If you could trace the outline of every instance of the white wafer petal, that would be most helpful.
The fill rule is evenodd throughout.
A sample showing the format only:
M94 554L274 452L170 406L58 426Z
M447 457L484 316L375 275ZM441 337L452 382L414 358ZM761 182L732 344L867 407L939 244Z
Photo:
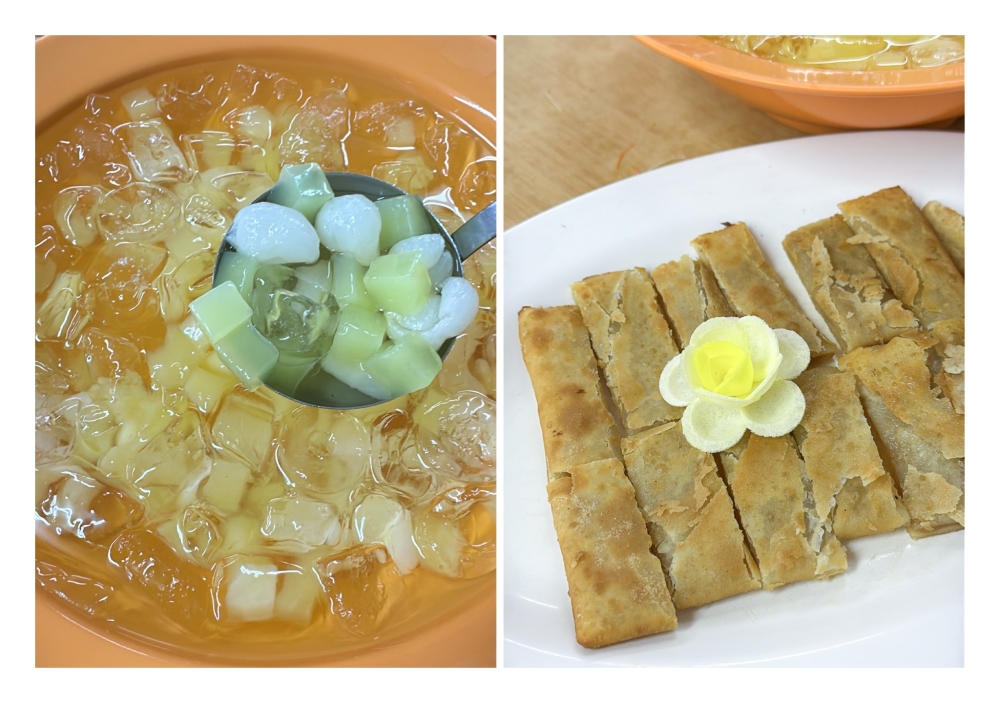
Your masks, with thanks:
M805 398L798 386L791 381L780 379L775 381L768 392L754 403L745 407L740 410L746 426L752 433L765 437L777 437L791 432L801 421L805 408Z
M713 453L728 449L740 440L747 428L743 415L739 409L725 408L701 399L697 399L686 408L681 420L682 428L685 437L690 444L701 451Z
M774 330L782 360L777 371L777 379L794 379L809 367L811 355L808 345L802 337L793 331L778 328Z
M661 395L666 402L676 407L685 407L695 400L696 396L689 383L682 367L682 355L677 355L664 367L659 379L659 390Z

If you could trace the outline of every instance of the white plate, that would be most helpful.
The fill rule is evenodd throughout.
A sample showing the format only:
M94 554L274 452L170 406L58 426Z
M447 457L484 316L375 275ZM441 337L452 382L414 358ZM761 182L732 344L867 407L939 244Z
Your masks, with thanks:
M753 592L678 613L678 630L597 650L587 650L576 644L565 576L546 497L544 456L534 397L520 351L516 316L521 307L571 304L569 285L585 276L637 266L649 268L692 252L688 243L699 234L720 229L723 222L746 222L783 280L816 324L827 330L781 248L781 239L796 228L837 213L837 203L900 184L920 206L933 198L963 213L963 134L901 131L812 137L738 149L676 164L610 185L546 212L504 233L504 566L504 663L509 666L963 666L963 582L964 534L960 532L912 542L904 531L848 541L849 571L830 580L794 584L769 592Z

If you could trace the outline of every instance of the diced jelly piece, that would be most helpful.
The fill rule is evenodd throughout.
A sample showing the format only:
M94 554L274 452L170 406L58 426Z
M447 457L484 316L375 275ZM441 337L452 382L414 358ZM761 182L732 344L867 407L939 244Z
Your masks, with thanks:
M400 241L413 236L433 232L434 228L431 223L421 200L416 195L403 195L377 201L375 204L379 211L381 217L380 250L387 253L394 245Z
M366 270L352 255L334 254L331 259L333 280L332 285L332 292L338 304L342 307L350 305L355 305L371 310L375 310L379 307L369 294L365 286L364 277Z
M325 202L316 216L316 229L322 244L331 251L352 254L361 265L369 266L379 254L381 222L379 210L365 195L351 194L336 197Z
M263 534L273 540L283 543L291 542L305 548L295 551L307 551L309 547L325 545L335 545L340 541L342 529L339 516L333 507L326 503L304 498L279 497L271 500L267 507L267 516L262 530Z
M190 303L190 310L213 345L218 345L221 340L235 330L249 324L253 311L241 295L239 290L233 282L227 280Z
M434 348L438 349L447 339L458 336L472 323L479 311L479 296L474 287L465 279L457 277L447 278L442 287L438 321L429 329L421 332L421 336Z
M412 252L404 254L390 254L384 255L375 260L364 277L365 288L382 310L408 315L416 314L424 307L431 292L431 284L427 269L421 262L419 253Z
M306 217L296 210L271 203L253 203L239 211L234 219L231 241L236 250L253 257L264 263L313 263L318 259L320 241L315 229Z
M266 620L272 618L277 591L277 584L280 570L271 560L264 557L257 557L239 555L230 559L224 568L222 587L226 592L223 600L225 619L230 621L245 622Z
M254 276L257 270L261 265L259 261L251 256L234 251L227 251L222 254L215 278L216 287L227 281L233 283L244 300L249 304L254 282Z
M388 343L364 364L365 368L379 384L386 388L394 397L408 394L427 387L439 373L442 363L436 351L419 335L415 334L392 343Z
M212 429L212 436L215 443L233 451L255 468L260 466L270 447L272 436L273 409L270 403L257 394L251 394L237 391L226 397L215 419Z
M276 601L274 614L277 619L303 624L309 622L312 618L315 606L322 592L321 584L312 569L297 567L283 569Z
M310 222L315 221L317 214L324 205L335 197L323 170L315 163L307 164L288 164L282 167L278 181L268 197L269 202L299 210Z
M377 400L389 400L395 396L365 370L360 361L345 361L332 354L328 354L321 360L321 365L324 371L343 383Z
M111 131L124 143L134 176L140 181L175 183L189 180L193 174L192 170L174 139L170 130L161 119L153 119L126 123L116 127Z
M105 194L94 210L99 230L107 241L142 242L154 242L162 239L179 219L183 205L173 193L153 183L134 182Z
M325 303L328 296L332 295L333 285L333 269L332 260L321 260L314 264L296 266L295 271L296 281L294 292L305 296L317 303Z
M270 373L278 359L278 349L250 323L246 324L235 329L215 344L215 351L227 366L247 389L251 391L256 389Z
M316 303L307 297L284 288L275 288L268 293L264 287L255 287L253 298L253 325L280 350L304 357L310 356L317 359L328 351L336 330L338 312L335 300L330 296L324 304Z
M236 147L236 141L229 133L210 131L196 134L185 134L180 137L181 146L190 164L200 172L215 168L230 167L233 163L233 158Z
M95 208L107 191L97 186L74 186L60 191L53 204L53 211L57 227L69 243L75 246L86 247L92 243L98 234L98 228L95 216Z
M213 457L211 472L208 478L201 487L201 496L209 503L225 512L232 512L238 508L252 478L253 471L251 466L243 460L228 453Z
M197 349L188 336L178 326L172 326L167 329L164 345L158 349L147 353L147 357L151 377L155 388L162 389L182 388L192 368L206 354Z
M140 87L124 94L121 98L122 105L124 106L131 120L136 121L147 120L159 116L160 112L155 98L146 87Z
M418 193L425 192L433 183L435 176L430 160L417 150L409 150L398 155L396 159L380 163L373 167L372 176L388 182L409 193Z
M279 440L276 456L281 471L296 488L327 495L352 490L360 485L367 469L371 450L370 436L363 423L349 414L302 405L286 417Z
M368 358L380 349L387 333L385 316L380 313L370 311L358 306L349 305L341 310L338 326L329 352L346 361L360 361Z
M278 360L270 373L265 380L268 386L288 396L294 396L298 386L319 361L319 357L313 356L300 356L293 353L280 350Z
M355 533L362 544L383 544L402 575L408 573L417 566L419 555L413 541L412 521L410 512L401 506L396 500L380 495L374 494L366 497L354 511L353 524Z
M120 534L111 545L109 552L109 560L124 571L128 584L133 587L140 598L150 599L166 613L172 620L190 628L204 628L205 621L213 618L210 586L211 582L211 572L179 557L164 539L150 530L134 528Z
M222 397L233 388L235 381L232 375L222 376L199 366L192 369L184 385L184 392L190 402L202 413L206 415L213 413Z
M420 254L420 261L430 270L436 264L443 254L445 245L444 238L439 234L434 233L413 236L396 243L391 248L389 253L394 254L416 252Z
M441 494L428 506L414 517L414 539L420 551L420 562L425 567L452 578L474 578L494 570L496 562L496 513L494 484L470 484L462 488L453 488Z
M404 588L403 580L396 565L389 556L385 547L380 545L359 547L337 554L318 563L315 568L328 598L331 611L348 630L358 635L368 635L374 633L385 620Z

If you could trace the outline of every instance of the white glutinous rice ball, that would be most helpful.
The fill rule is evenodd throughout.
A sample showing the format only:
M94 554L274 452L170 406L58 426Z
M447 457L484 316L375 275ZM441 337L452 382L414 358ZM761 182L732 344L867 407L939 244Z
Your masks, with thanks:
M479 308L479 297L475 288L465 278L451 277L445 280L442 288L438 322L430 329L420 333L434 349L438 349L446 340L462 333L474 320Z
M306 217L292 208L270 203L254 203L239 211L235 216L230 241L239 253L253 257L263 264L313 263L318 260L320 242L316 231Z
M435 233L430 234L416 235L400 241L391 247L389 253L394 254L416 252L420 253L420 261L430 270L441 257L445 243L443 237Z
M388 334L391 339L396 341L414 332L422 332L431 329L440 320L440 313L441 295L431 295L423 308L417 314L408 316L389 311L385 313Z
M332 251L352 254L359 263L368 267L379 254L379 237L381 229L381 217L375 205L363 195L344 195L335 197L325 203L319 211L315 220L317 232L323 245Z

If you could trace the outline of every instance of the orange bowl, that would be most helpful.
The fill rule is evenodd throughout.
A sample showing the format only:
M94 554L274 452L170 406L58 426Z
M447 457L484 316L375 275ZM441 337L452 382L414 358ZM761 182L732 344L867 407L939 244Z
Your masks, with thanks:
M277 58L315 63L368 76L417 96L460 119L495 146L496 140L496 42L488 37L236 37L46 37L36 42L36 135L81 103L84 97L169 68L229 58ZM411 666L496 666L496 588L494 575L482 577L448 611L435 614L413 631L353 654L334 658L280 662L284 665ZM35 664L40 667L141 667L206 665L205 659L155 648L98 628L67 611L44 593L36 590L35 637Z
M792 65L747 55L719 45L706 38L694 36L638 36L641 43L670 58L697 71L710 82L782 123L804 132L816 134L861 129L881 129L907 127L945 127L964 114L964 61L933 68L869 71L831 70Z

